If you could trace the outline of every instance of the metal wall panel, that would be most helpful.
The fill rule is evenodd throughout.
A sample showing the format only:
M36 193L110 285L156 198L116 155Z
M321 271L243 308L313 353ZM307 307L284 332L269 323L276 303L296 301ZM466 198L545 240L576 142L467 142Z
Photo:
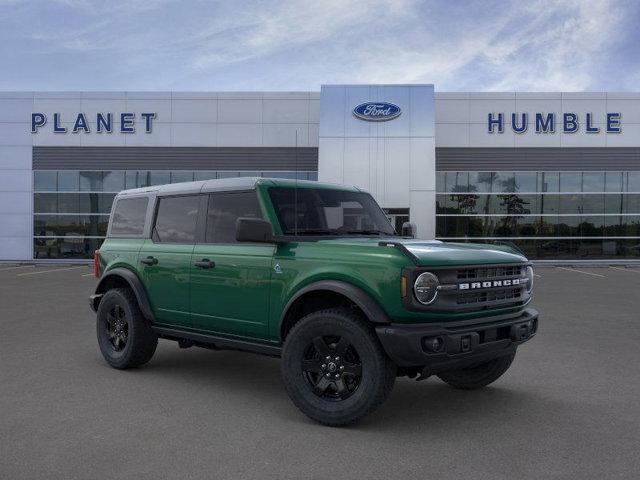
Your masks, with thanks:
M315 171L318 167L318 149L311 147L290 148L286 147L33 147L33 170L234 170L279 171L286 170Z
M436 171L442 171L617 171L640 170L640 147L592 148L587 148L436 148Z

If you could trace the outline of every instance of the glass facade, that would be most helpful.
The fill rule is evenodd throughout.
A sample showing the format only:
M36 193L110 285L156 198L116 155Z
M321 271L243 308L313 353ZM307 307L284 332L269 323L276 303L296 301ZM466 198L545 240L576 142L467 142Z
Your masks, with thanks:
M147 186L188 181L247 176L253 176L269 178L296 178L306 180L317 180L317 171L171 171L133 171L129 170L107 171L35 170L34 178L34 259L91 258L95 249L99 248L106 234L110 212L114 197L120 190Z
M640 171L597 171L581 172L548 171L512 172L506 171L492 172L448 171L437 172L436 225L436 237L441 240L491 242L513 242L531 259L595 259L640 258Z

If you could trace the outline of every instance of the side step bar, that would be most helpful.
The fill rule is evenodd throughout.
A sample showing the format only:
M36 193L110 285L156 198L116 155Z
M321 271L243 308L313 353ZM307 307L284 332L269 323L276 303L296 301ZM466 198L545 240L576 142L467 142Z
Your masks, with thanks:
M153 330L162 338L176 341L187 340L193 343L193 345L208 348L222 350L234 350L245 351L275 357L280 357L282 348L277 346L220 336L211 334L199 333L187 331L165 327L153 326Z

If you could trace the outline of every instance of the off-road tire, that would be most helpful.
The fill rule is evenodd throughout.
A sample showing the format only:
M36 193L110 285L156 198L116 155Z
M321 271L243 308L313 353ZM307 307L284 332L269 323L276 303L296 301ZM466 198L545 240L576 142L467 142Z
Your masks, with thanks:
M335 308L310 313L297 322L287 336L284 345L282 355L282 374L286 390L292 401L305 415L322 424L330 426L342 426L354 423L373 411L387 399L393 387L396 376L396 367L384 351L371 325L355 311L344 308ZM349 348L354 348L344 357L355 358L352 352L356 352L360 367L360 377L345 375L342 386L346 386L348 381L358 384L347 398L326 398L314 392L308 372L303 371L303 361L308 362L309 348L313 349L313 356L318 354L313 340L319 337L328 343L330 349L335 345L336 353L341 345L332 344L332 339L339 338L349 342ZM337 387L331 386L328 390L328 394L341 395L331 391ZM347 370L352 369L354 364L345 361Z
M438 373L439 378L449 385L455 388L465 390L472 390L481 388L490 384L498 379L508 370L514 359L515 353L497 358L469 368L465 368Z
M143 315L139 307L136 297L130 289L122 288L108 290L101 299L97 312L97 319L96 326L98 342L102 355L110 366L119 369L125 369L137 367L146 363L152 358L158 343L158 335L152 330L148 321ZM113 319L114 314L120 307L124 313L123 316L124 330L126 330L126 342L121 350L117 350L110 337L110 329L108 318Z

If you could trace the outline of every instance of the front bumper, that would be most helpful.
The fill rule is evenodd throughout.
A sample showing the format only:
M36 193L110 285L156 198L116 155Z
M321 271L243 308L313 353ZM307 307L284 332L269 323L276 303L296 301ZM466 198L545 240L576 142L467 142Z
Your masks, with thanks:
M517 346L527 341L536 334L538 326L538 313L535 309L527 308L516 316L511 315L471 321L413 325L405 324L393 324L377 327L376 332L388 356L400 367L424 367L429 374L466 367L515 352Z

